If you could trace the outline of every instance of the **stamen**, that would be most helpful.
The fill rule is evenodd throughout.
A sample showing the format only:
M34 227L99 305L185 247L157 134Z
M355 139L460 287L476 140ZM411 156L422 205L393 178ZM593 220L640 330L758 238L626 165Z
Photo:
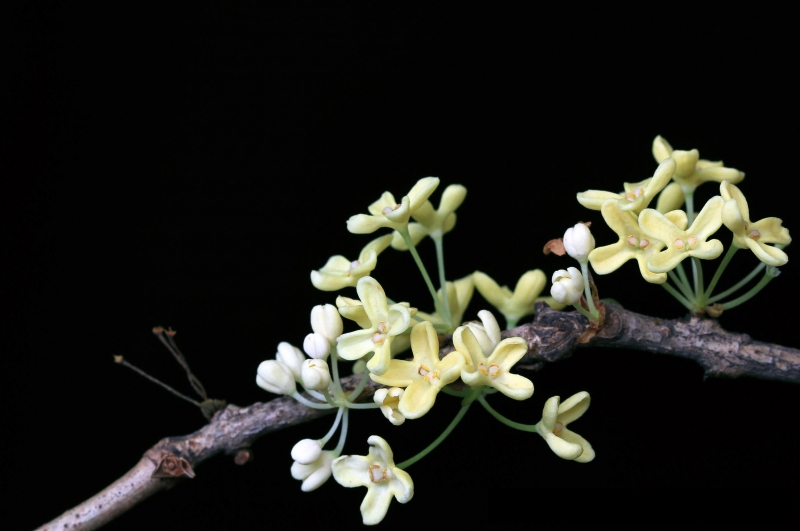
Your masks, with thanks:
M484 375L488 375L488 371L483 363L482 362L478 364L478 371L482 373Z
M650 243L649 240L645 239L643 239L639 241L639 247L643 249L647 247Z
M385 334L389 331L389 327L386 323L382 321L378 323L377 329L381 334Z
M379 483L383 481L390 481L387 477L386 470L384 470L378 465L369 465L369 475L371 483Z
M498 364L491 364L489 367L489 375L493 378L495 378L500 372L500 368Z
M635 247L639 244L639 241L635 236L631 235L626 238L627 243L632 246Z
M760 238L760 231L756 230L754 230L750 232L749 235L750 238L755 240Z
M630 193L624 193L624 198L631 202L635 200L637 196L633 193L628 192Z
M559 435L563 431L564 427L563 423L560 421L556 421L555 427L553 431L554 435Z
M388 206L383 208L382 213L385 215L394 211L400 208L401 206L400 204L396 204L393 208Z
M688 247L691 247L689 248L696 246L698 242L697 237L693 235L690 235L688 239Z
M673 245L675 248L679 249L683 249L685 245L685 244L683 240L684 239L678 238L674 240Z
M385 339L385 335L384 335L380 333L374 333L372 337L372 342L376 344L377 345L379 345L383 343Z
M643 194L644 192L644 188L640 187L635 190L635 195L637 198Z
M362 262L359 260L355 260L350 263L349 268L346 273L346 276L350 276L351 272L354 268L359 266Z

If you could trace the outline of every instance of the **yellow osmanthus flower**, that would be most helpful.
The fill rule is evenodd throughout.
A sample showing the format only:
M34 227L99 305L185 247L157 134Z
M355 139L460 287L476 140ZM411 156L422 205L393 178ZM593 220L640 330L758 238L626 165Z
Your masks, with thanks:
M453 282L450 281L446 282L446 286L448 301L452 319L454 325L460 324L464 313L473 295L475 286L473 278L473 273ZM431 322L436 325L440 325L444 324L444 319L438 312L431 314L423 312L418 312L417 315L420 319ZM440 289L436 292L439 299L443 301L442 290Z
M699 151L695 149L688 151L676 150L660 135L654 139L652 150L655 160L660 163L666 159L672 158L677 164L673 177L674 181L682 187L684 191L691 191L704 182L720 182L727 180L733 183L738 183L744 179L744 173L734 168L724 167L722 161L713 162L699 158ZM671 192L677 195L677 190L673 188ZM672 204L678 199L672 198Z
M351 261L341 255L332 256L320 270L311 272L311 281L316 288L325 291L333 291L348 287L352 287L356 285L359 279L370 274L377 265L377 256L389 246L392 239L392 235L385 235L368 243L362 250L357 261Z
M506 286L500 286L491 277L480 271L474 271L473 276L475 286L484 299L498 309L509 322L515 324L520 318L534 313L535 302L547 299L540 296L547 284L547 278L543 271L537 269L528 271L521 276L517 283L513 292Z
M519 400L524 400L531 397L534 391L533 383L528 379L520 375L511 373L511 369L524 355L527 351L527 342L521 337L506 338L498 343L489 357L485 356L481 345L468 326L457 328L453 336L453 343L457 351L465 357L465 364L461 371L461 379L468 385L472 387L485 386L493 387L512 399Z
M371 321L363 305L360 300L341 296L336 298L336 304L340 314L344 317L357 323L363 329L368 329L372 326ZM410 332L394 336L390 347L391 355L393 356L406 350L410 347ZM409 312L409 316L413 318L417 313L417 308L413 307L407 302L400 302L400 304L406 307Z
M676 267L681 261L690 256L705 259L713 259L718 257L723 251L722 243L718 240L706 241L708 237L715 233L722 225L721 212L724 201L721 196L715 196L708 201L689 228L683 230L662 214L652 209L646 209L639 215L639 224L646 237L664 242L667 248L663 251L652 255L646 261L646 268L655 273L665 273Z
M412 214L421 208L439 184L439 179L435 177L427 177L419 180L398 205L394 197L390 192L384 192L381 198L368 207L370 215L362 214L355 215L348 219L347 227L350 232L358 234L371 233L383 227L391 228L395 230L405 228Z
M369 377L376 382L392 387L401 387L406 388L398 404L398 411L409 420L421 417L432 408L437 394L444 387L459 378L465 360L462 354L454 351L439 360L439 343L437 334L432 324L426 321L413 327L411 335L411 346L413 354L413 361L391 359L387 372L380 375L371 373Z
M426 236L440 237L454 228L457 218L455 211L464 201L467 191L465 186L454 184L449 186L443 191L438 210L434 209L430 201L425 201L422 206L410 215L416 222L409 222L408 229L412 242L416 245ZM408 250L408 247L399 232L394 232L391 246L398 250Z
M655 196L670 182L676 170L676 163L668 158L658 166L653 176L638 183L624 183L624 192L618 193L596 190L589 190L577 194L577 198L580 204L592 210L601 210L603 204L610 199L614 199L618 201L620 208L624 211L629 211L637 214L647 207Z
M341 456L332 462L332 471L335 481L346 487L353 487L362 486L367 487L368 491L360 507L364 525L374 525L380 523L385 517L392 498L396 498L401 503L406 503L412 499L414 492L413 482L409 474L395 466L392 449L383 438L374 435L369 437L368 441L370 448L367 456L355 456L351 455Z
M544 406L542 419L536 424L537 432L543 437L555 454L564 459L571 460L582 463L590 462L594 459L595 453L589 442L579 435L567 429L567 425L581 417L586 411L590 404L590 395L586 392L579 392L560 404L558 396L549 398Z
M367 368L371 371L381 374L388 368L391 357L391 345L394 338L406 330L409 324L410 316L408 308L402 304L395 304L388 306L386 295L379 283L373 277L364 277L357 283L357 291L369 321L369 327L339 336L337 350L339 356L347 360L357 360L374 351L373 356L367 364Z
M782 245L788 245L791 241L788 229L782 226L782 220L774 217L765 218L756 222L750 222L748 203L738 187L728 181L723 181L720 188L722 197L725 201L721 215L723 223L732 231L734 244L738 247L751 249L759 260L769 265L778 267L784 265L788 262L788 257L785 252L766 243L776 243Z
M667 280L667 273L654 273L647 268L647 260L656 253L662 250L665 245L662 241L646 236L640 228L638 217L631 212L624 212L615 200L608 200L603 205L601 212L604 219L608 225L620 238L617 243L594 249L589 255L589 261L597 274L604 275L615 271L630 259L636 259L639 264L640 271L644 279L652 283L660 284ZM687 216L683 211L677 210L665 214L666 219L680 229L685 229L688 224Z

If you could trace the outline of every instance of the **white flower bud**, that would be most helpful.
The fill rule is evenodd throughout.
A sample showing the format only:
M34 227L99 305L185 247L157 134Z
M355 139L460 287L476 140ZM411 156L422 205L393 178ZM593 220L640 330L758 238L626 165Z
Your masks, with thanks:
M305 361L302 367L301 374L303 386L307 389L312 390L318 390L327 389L331 382L331 378L327 362L321 359L311 359Z
M287 342L281 342L278 346L276 357L277 360L288 366L295 378L299 380L301 367L306 358L300 349Z
M291 451L292 458L297 462L305 465L310 464L317 460L322 452L322 445L319 440L303 439L294 445Z
M311 358L320 359L326 359L330 353L331 345L323 335L315 332L307 335L303 344L303 349Z
M567 229L563 239L565 249L568 254L580 262L585 262L589 254L595 247L595 240L588 227L582 223L578 223L574 227Z
M554 273L552 279L553 285L551 288L551 294L558 303L571 305L576 303L580 300L584 287L583 277L578 269L570 266L567 270L559 270Z
M305 464L295 461L291 468L291 473L293 478L299 480L303 480L301 490L305 492L309 492L314 490L326 482L330 477L332 473L332 464L334 457L331 451L323 451L318 458L318 459L309 464Z
M268 360L261 363L258 368L256 382L262 388L272 393L286 395L296 392L296 385L290 368L282 362L275 360Z
M331 343L335 343L337 339L343 332L343 325L341 317L336 307L330 304L318 305L313 307L311 313L311 325L314 332L320 334L324 337Z
M398 405L404 391L402 388L394 387L389 389L383 388L379 389L374 393L373 398L374 402L380 406L381 411L388 420L394 425L400 425L404 423L405 419L404 415L398 411Z

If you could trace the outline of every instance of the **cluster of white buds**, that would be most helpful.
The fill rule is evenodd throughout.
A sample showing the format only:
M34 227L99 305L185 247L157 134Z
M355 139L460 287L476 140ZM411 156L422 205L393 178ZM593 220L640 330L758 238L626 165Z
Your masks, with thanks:
M570 305L577 304L581 297L584 287L584 282L580 271L574 267L570 267L566 270L558 270L553 274L552 279L551 295L558 303Z

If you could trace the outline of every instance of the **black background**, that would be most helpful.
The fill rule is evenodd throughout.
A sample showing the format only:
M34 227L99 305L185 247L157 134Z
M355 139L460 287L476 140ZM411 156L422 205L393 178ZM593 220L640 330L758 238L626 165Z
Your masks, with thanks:
M399 198L421 177L433 175L469 188L455 231L445 239L448 276L456 279L478 269L511 286L526 269L554 270L572 265L567 259L541 255L542 245L578 221L593 221L598 246L617 241L598 214L578 206L574 193L591 188L613 190L651 175L656 166L649 149L658 133L679 149L699 148L701 156L743 170L753 220L778 215L791 230L799 224L794 196L797 83L790 74L797 45L778 17L767 32L758 17L733 14L702 20L697 13L633 13L442 9L405 4L253 2L224 8L56 7L29 4L13 14L2 121L4 126L2 211L3 303L7 305L3 379L4 483L15 486L10 501L32 529L90 496L124 473L161 437L190 433L204 424L199 412L111 361L117 353L179 389L191 391L180 369L149 331L155 324L174 327L179 344L210 394L241 406L272 397L254 384L256 365L274 355L278 341L302 344L311 307L336 299L311 287L308 274L335 253L355 257L371 236L349 235L344 222L389 189ZM590 349L531 376L537 389L529 402L494 401L497 408L520 422L536 422L547 397L589 390L593 399L589 412L572 427L592 443L598 456L590 465L558 460L538 436L503 428L477 407L437 451L411 469L416 495L405 507L393 502L386 523L531 519L531 501L564 488L786 487L798 485L798 386L753 379L707 380L692 362L644 353ZM255 461L241 468L222 455L197 468L197 477L136 507L108 529L244 529L280 522L289 527L359 524L363 489L343 489L332 481L308 495L289 474L291 448L298 439L324 435L329 418L262 439L254 446ZM794 258L780 276L750 303L721 316L723 327L797 348ZM345 452L364 455L371 433L386 437L399 461L412 456L441 430L459 406L444 396L430 415L396 428L375 414L355 413ZM686 312L660 288L645 283L633 262L598 282L602 293L634 310L674 319ZM374 272L391 297L429 309L424 287L408 255L388 250ZM740 252L722 284L757 264L751 253ZM718 191L709 183L699 189L700 203ZM466 318L486 306L477 292ZM422 244L422 257L434 258L430 241Z

